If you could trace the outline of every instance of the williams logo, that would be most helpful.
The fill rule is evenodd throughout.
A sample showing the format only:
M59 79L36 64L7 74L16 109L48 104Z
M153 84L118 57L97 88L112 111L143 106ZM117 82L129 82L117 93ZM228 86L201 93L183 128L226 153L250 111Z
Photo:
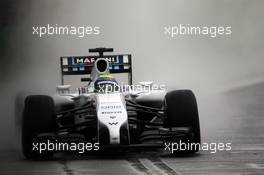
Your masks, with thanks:
M112 122L110 123L111 122L107 123L112 126L113 125L117 125L119 123L117 122Z

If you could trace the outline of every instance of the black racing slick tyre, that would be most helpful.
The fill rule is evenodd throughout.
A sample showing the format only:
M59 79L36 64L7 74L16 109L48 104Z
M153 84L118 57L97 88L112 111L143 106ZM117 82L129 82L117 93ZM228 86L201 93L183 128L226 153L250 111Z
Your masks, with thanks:
M194 93L190 90L176 90L174 91L168 92L165 97L164 104L165 105L166 113L164 123L165 127L170 128L182 127L184 128L185 127L190 129L190 134L184 139L180 141L182 141L191 145L188 150L183 151L185 152L192 153L199 151L199 145L201 142L200 130L199 117L197 104L196 99Z
M41 153L36 150L34 152L33 146L33 142L37 141L36 140L35 137L39 134L44 133L55 132L56 130L55 108L53 99L49 96L41 95L31 95L33 96L28 96L25 100L25 104L23 113L22 130L22 150L25 157L25 158L29 159L34 158L49 158L52 156L52 152L43 152Z

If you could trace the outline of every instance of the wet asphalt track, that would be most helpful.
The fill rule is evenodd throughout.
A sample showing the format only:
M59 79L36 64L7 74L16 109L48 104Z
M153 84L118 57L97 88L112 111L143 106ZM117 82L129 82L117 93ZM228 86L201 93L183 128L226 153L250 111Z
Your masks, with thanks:
M177 175L186 174L206 175L231 174L236 175L240 174L249 175L264 175L264 123L264 83L238 89L221 94L221 98L213 102L208 100L208 105L201 106L201 123L203 138L203 142L232 142L232 151L220 151L214 154L207 151L202 151L194 156L180 156L172 157L166 153L152 150L133 152L126 154L100 155L81 156L69 155L57 155L55 159L50 161L28 161L20 159L16 152L1 152L0 157L0 174L14 175L19 174L50 174L48 175L57 174L73 175L86 174L111 174L115 175L120 174L173 174Z

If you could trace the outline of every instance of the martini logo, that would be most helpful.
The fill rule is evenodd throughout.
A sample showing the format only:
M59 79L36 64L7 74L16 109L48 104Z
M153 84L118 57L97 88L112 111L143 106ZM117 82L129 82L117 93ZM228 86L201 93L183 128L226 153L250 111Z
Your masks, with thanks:
M92 64L96 61L96 58L92 57L72 57L71 59L72 65L85 64L89 64L87 65ZM118 63L118 59L116 57L112 56L110 57L104 57L104 60L105 58L108 62L113 63Z
M73 65L78 64L93 64L95 62L95 58L92 57L88 58L90 57L86 57L84 58L72 58L72 63Z

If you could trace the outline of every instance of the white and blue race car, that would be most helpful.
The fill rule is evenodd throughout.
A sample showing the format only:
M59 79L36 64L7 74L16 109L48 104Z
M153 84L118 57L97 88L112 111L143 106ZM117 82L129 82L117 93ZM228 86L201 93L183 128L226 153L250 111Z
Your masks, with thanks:
M98 52L100 55L84 56L73 56L61 57L61 70L62 80L61 85L57 86L58 94L53 96L41 95L31 95L26 97L23 111L22 134L22 147L25 158L48 157L53 156L54 150L46 150L42 152L36 151L33 146L38 142L71 142L98 143L100 149L115 147L163 147L166 142L176 143L181 142L192 144L191 148L183 152L194 153L199 150L196 145L201 143L199 120L196 98L191 90L176 90L165 93L157 89L152 91L145 91L144 88L137 90L128 90L130 87L119 84L113 76L116 73L128 73L129 85L132 85L132 66L131 55L104 55L104 52L112 52L113 48L96 48L88 50L91 52ZM64 76L68 75L85 75L80 79L87 84L81 87L74 93L70 93L70 85L64 85ZM150 87L152 83L145 83L140 85Z

